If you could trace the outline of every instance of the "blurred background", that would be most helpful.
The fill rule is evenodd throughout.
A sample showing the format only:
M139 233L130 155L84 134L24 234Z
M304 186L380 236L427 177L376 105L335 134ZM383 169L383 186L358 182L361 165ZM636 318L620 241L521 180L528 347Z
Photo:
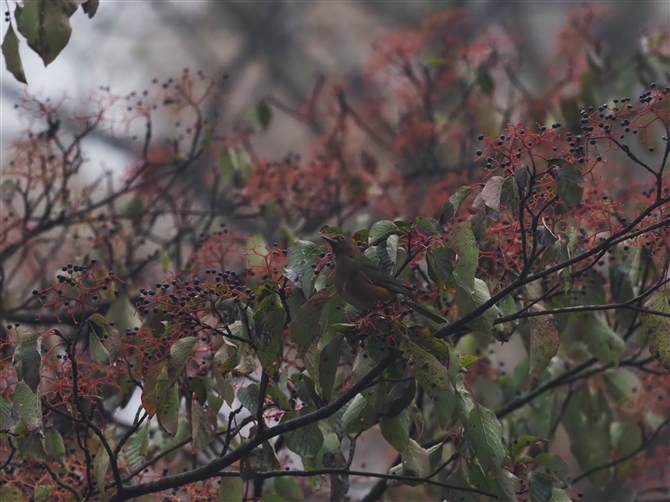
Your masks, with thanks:
M146 88L154 77L160 81L176 76L186 67L210 76L230 75L218 104L222 128L249 125L254 106L269 94L292 107L298 107L312 91L319 75L335 79L346 79L353 89L362 78L376 39L396 29L417 29L429 15L459 7L464 9L478 33L487 30L506 30L514 34L523 50L523 65L519 77L530 91L543 88L547 81L546 62L556 56L556 37L566 18L566 11L583 2L472 1L380 1L376 0L328 1L217 1L183 0L140 1L102 0L97 14L90 20L80 9L71 17L72 35L67 46L49 67L45 68L38 56L25 45L21 45L21 55L28 82L27 91L42 98L67 99L66 105L76 107L101 86L110 87L113 93L120 95ZM620 59L632 58L640 48L640 38L651 28L670 25L670 8L665 1L628 0L590 3L612 8L597 28L599 39ZM273 126L269 132L253 140L259 154L277 157L289 151L303 153L315 138L286 114L276 114ZM12 107L26 90L2 66L1 139L5 147L22 127ZM109 168L124 157L124 143L110 138L98 137L104 150L93 153L98 163L104 160Z

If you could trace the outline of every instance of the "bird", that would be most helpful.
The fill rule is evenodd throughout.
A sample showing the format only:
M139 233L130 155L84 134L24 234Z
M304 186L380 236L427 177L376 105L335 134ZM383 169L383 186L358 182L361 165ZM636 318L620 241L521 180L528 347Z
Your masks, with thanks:
M322 233L318 234L330 245L335 258L335 269L333 273L335 287L341 298L357 309L363 311L372 310L380 304L393 299L398 295L402 295L407 298L413 310L429 320L439 324L449 323L447 319L417 303L413 292L394 277L385 271L363 253L352 240L342 235L330 235Z

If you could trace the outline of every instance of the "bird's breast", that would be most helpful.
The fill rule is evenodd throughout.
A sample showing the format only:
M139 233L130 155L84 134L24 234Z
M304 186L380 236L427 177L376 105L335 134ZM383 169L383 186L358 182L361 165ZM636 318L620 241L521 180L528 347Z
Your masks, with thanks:
M335 284L336 288L344 300L359 310L369 310L374 308L380 303L390 300L394 295L384 287L373 284L369 281L368 277L359 270L351 273L347 274L336 275L336 279Z

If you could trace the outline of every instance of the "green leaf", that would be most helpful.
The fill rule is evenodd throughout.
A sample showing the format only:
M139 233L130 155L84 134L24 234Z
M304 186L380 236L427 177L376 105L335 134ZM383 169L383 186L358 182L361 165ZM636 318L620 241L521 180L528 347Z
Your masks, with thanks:
M459 368L462 369L468 366L479 359L479 357L472 355L466 355L464 356L460 356L459 359Z
M309 299L312 295L312 290L315 278L314 270L311 266L315 264L317 252L319 248L315 243L308 241L302 241L298 240L288 249L286 266L284 270L284 275L297 287L301 289L306 299Z
M212 365L217 371L214 376L224 376L232 371L240 362L240 353L237 346L231 343L228 343L224 342L214 355Z
M268 104L266 100L261 100L258 104L255 111L256 120L263 131L267 129L272 119L272 109Z
M619 367L606 370L603 374L608 393L618 404L628 407L633 407L643 393L643 385L641 379L634 373L628 369Z
M401 452L402 464L402 474L406 476L413 476L421 478L427 477L430 473L430 463L428 451L421 447L417 442L412 439L410 439L406 448Z
M319 358L319 381L322 391L322 396L325 402L329 402L330 400L339 362L342 343L344 336L343 334L338 334L327 344L321 352Z
M160 426L169 436L174 437L177 432L179 415L179 397L177 385L171 384L168 373L167 368L163 368L157 378L156 389L156 415Z
M537 378L544 370L552 358L557 354L559 346L559 338L555 320L552 314L530 317L530 348L529 352L530 364L529 374ZM528 310L535 312L545 310L536 305Z
M370 230L368 241L370 245L376 245L386 240L390 236L399 232L398 226L392 221L388 220L381 220L374 223Z
M625 349L625 342L607 323L604 318L599 315L588 314L583 317L582 330L585 335L584 340L590 353L598 359L601 364L618 363L621 359Z
M241 404L254 415L257 413L259 401L260 387L258 383L254 383L240 389L239 389L237 397Z
M243 502L244 498L244 483L241 477L237 476L221 476L221 483L219 489L219 502Z
M278 495L282 497L282 501L295 502L301 502L305 499L303 493L297 481L291 477L285 476L281 476L276 478L275 477L274 485Z
M109 365L110 363L109 353L107 349L101 342L95 330L91 329L89 332L89 349L92 360L96 363L102 365Z
M190 388L192 392L194 397L201 405L207 402L208 395L207 394L207 386L205 382L202 377L195 377L190 380Z
M224 148L221 153L219 167L223 178L227 183L232 185L237 188L243 187L250 173L250 167L244 156L244 152L239 148Z
M217 429L217 411L210 407L206 404L202 405L195 399L193 399L191 409L192 441L194 449L201 450L205 448L212 442L216 435Z
M378 415L385 415L388 417L394 417L410 405L416 394L416 386L413 379L408 379L396 382L386 381L382 381L377 385L361 392L363 396L373 407ZM360 355L355 362L353 371L355 380L357 381L370 371L374 365L373 357L365 358ZM400 378L407 375L405 373L405 365L404 361L396 361L392 366L384 371L384 377L390 379ZM374 352L374 342L369 342L368 351Z
M367 256L368 251L372 251L376 254L376 258L370 258L378 263L381 268L391 275L393 275L396 265L398 254L398 249L399 237L396 235L390 235L387 239L376 246L373 246L365 250Z
M441 225L455 216L460 206L467 197L473 190L471 187L463 186L458 189L459 190L446 201L440 210L439 219Z
M509 341L511 336L517 328L518 321L511 321L494 325L493 336L499 341ZM507 295L498 303L498 308L504 317L510 317L517 313L518 309L515 301L513 295Z
M528 185L531 178L530 170L526 164L521 164L516 166L515 165L513 176L518 188L518 192L521 198L525 196Z
M513 442L512 446L511 455L512 459L516 459L520 452L527 447L528 447L544 440L535 436L527 435L518 438Z
M466 432L475 449L479 461L484 469L489 473L496 472L501 468L505 455L502 440L502 426L492 411L480 405L476 405L470 412L468 418Z
M451 356L450 346L442 340L436 339L431 331L426 328L418 326L413 326L409 328L401 328L402 336L407 336L411 341L424 349L434 356L442 366L450 370Z
M502 192L504 193L507 203L507 206L510 210L514 218L517 220L519 219L519 211L521 202L518 184L516 182L513 176L510 176L506 178L502 188Z
M610 427L610 431L612 446L617 458L622 458L640 449L643 443L644 439L642 430L639 424L635 423L631 424L627 424L620 422L613 422ZM635 458L632 458L627 461L618 464L617 469L620 474L627 475L635 474Z
M610 459L610 449L609 426L611 414L607 401L602 394L591 394L589 388L584 387L574 392L569 401L561 422L565 428L570 440L570 449L582 470L587 471L608 463ZM602 485L610 475L604 470L598 470L589 476L590 480L598 485Z
M381 416L379 419L380 430L385 440L399 452L408 447L410 437L409 436L409 431L411 423L411 417L409 409L405 409L399 414L392 418L385 416Z
M519 490L520 486L520 481L513 473L503 468L494 473L494 487L498 502L517 502L518 498L516 494Z
M291 324L291 341L297 345L299 358L303 359L308 350L315 340L321 336L323 329L323 315L326 310L326 306L331 299L335 288L329 287L318 292L304 304L298 308L293 317Z
M267 387L267 394L272 400L276 406L285 411L289 411L293 409L289 400L289 399L279 387L277 384L271 383Z
M235 398L234 380L233 379L232 373L228 373L217 380L217 389L220 395L225 401L231 407Z
M178 340L171 346L169 354L167 356L167 369L170 385L173 385L177 380L185 368L194 346L198 341L197 337L189 336L191 337L182 338Z
M670 318L642 312L641 317L650 353L665 369L670 371ZM660 291L651 297L645 304L645 308L651 310L670 314L670 306L664 291Z
M18 376L28 385L33 392L36 392L40 384L41 362L41 345L42 339L39 333L35 331L20 332L19 341L15 350L12 361L17 371Z
M459 374L454 382L454 388L456 392L456 410L461 423L466 424L470 413L475 406L475 401L468 388L463 383L462 375Z
M370 231L364 228L357 231L353 234L352 239L355 242L364 242L368 241L370 235ZM343 233L339 227L331 227L328 231L330 233L334 233L338 235Z
M12 398L14 407L17 411L24 425L31 434L35 434L42 430L43 426L41 400L38 396L28 385L25 381L21 381L16 384Z
M575 249L576 231L574 227L566 227L564 235L560 235L560 242L553 247L558 247L558 262L564 262L573 257ZM572 265L561 269L558 273L559 282L564 292L567 293L572 290L573 282Z
M584 179L580 171L574 166L562 160L550 161L559 163L550 168L557 182L557 191L558 195L563 202L570 207L576 207L581 202L583 195L583 189L580 185L583 183Z
M2 52L5 59L7 69L20 83L27 84L26 77L23 68L19 52L18 39L11 24L10 23L2 44Z
M422 217L417 217L414 222L414 225L419 228L423 229L427 231L433 235L440 235L440 226L438 221L434 219L430 219Z
M453 269L463 283L471 290L474 288L475 275L478 267L479 259L479 247L472 230L471 221L467 220L456 225L451 236L448 243L448 247L455 252L457 256L453 264Z
M116 360L117 356L122 352L122 342L120 333L106 318L99 314L96 313L91 316L91 321L103 330L103 336L107 341L108 348L104 351L107 353L108 364L113 364ZM113 302L107 316L122 315L128 304L126 300L119 298Z
M556 480L569 485L570 483L569 465L560 456L550 453L544 452L537 455L534 459L544 465L547 470L547 474L551 475Z
M124 459L130 470L133 471L140 467L146 460L148 452L149 442L149 420L147 420L145 424L134 434L129 439L126 447L124 451Z
M39 460L47 460L44 441L39 431L35 434L31 434L23 421L19 421L9 432L11 433L10 441L16 445L20 454L23 459L32 461Z
M101 493L104 493L105 489L105 485L106 475L110 465L110 458L105 448L100 444L93 460L93 471L95 480L98 488Z
M266 453L268 451L269 443L264 443L264 444L255 448L241 459L239 469L242 479L247 480L253 479L258 472L265 471L270 467Z
M45 502L50 496L53 489L52 487L43 485L38 485L34 491L33 497L36 502Z
M467 221L469 222L475 239L477 243L484 243L486 236L486 231L488 227L489 219L495 221L499 219L499 215L493 213L491 209L484 205L479 208L475 214L471 215Z
M51 429L46 432L45 437L46 448L48 453L63 466L65 465L66 455L66 451L62 436L56 429Z
M466 476L466 468L463 467L458 469L454 469L449 477L448 476L447 482L450 488L445 489L444 493L447 498L446 501L469 502L482 502L482 497L475 493L468 491L460 490L459 488L471 489L472 485ZM512 502L517 502L516 500Z
M225 395L221 393L217 382L213 378L202 376L191 379L191 387L195 398L202 405L207 404L207 406L217 412L220 410L226 397Z
M453 263L456 259L457 252L455 250L445 247L441 247L437 248L430 248L426 253L427 268L430 279L440 286L444 286L450 278L454 269Z
M4 502L24 502L24 499L21 493L17 488L9 486L0 487L0 499Z
M531 472L529 479L528 489L531 501L534 502L549 502L551 498L552 494L553 485L549 476L545 474L536 472Z
M19 417L18 412L14 409L9 401L0 396L0 429L6 430L9 429L18 421Z
M462 314L464 316L475 310L491 299L487 284L479 279L474 279L474 288L470 291L462 285L461 281L457 279L457 290L454 299ZM469 328L485 334L490 332L497 317L497 311L493 305L479 316L466 324Z
M408 364L411 374L419 383L429 397L433 400L441 428L445 428L450 421L456 402L454 389L449 380L448 369L438 361L435 356L411 340L406 331L401 338L399 346L403 353L403 357ZM409 364L411 358L412 364Z
M444 443L439 443L427 449L429 456L430 466L431 472L434 472L441 463L442 463L444 450Z
M166 365L166 361L160 361L150 368L147 372L141 396L141 401L144 408L149 416L153 416L156 412L157 400L157 387L158 377L161 373Z
M283 360L283 346L285 315L284 309L278 294L273 291L278 287L275 281L269 283L265 283L260 286L256 293L256 300L259 310L264 315L264 322L257 323L256 327L259 337L259 346L256 352L263 368L268 375L274 380L278 380L280 367Z
M281 496L276 493L270 492L271 493L267 493L258 501L261 502L287 502Z
M573 502L573 500L570 496L564 489L556 488L552 488L551 497L548 502Z
M287 448L298 455L309 458L315 458L324 443L324 436L317 423L313 422L299 429L283 434ZM280 423L299 416L305 416L314 410L306 407L297 412L289 412L284 414Z
M33 0L24 4L23 6L17 5L15 15L18 31L25 37L29 45L41 58L45 66L48 66L67 45L71 32L71 28L67 14L58 3L45 0Z
M377 414L373 406L359 393L353 400L344 413L342 420L342 426L344 434L356 434L364 431L372 427L377 421Z

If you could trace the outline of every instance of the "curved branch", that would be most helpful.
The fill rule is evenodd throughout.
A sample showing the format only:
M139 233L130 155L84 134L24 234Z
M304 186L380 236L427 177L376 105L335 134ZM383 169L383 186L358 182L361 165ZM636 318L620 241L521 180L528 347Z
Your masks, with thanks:
M206 465L191 471L167 477L130 487L124 487L123 491L114 495L109 502L120 502L133 499L142 495L163 491L182 485L205 480L218 475L218 472L249 454L256 447L276 436L302 428L310 424L329 417L335 413L357 395L371 385L382 372L398 358L398 353L390 353L355 384L337 399L331 403L307 415L292 419L265 430L235 450L222 457L213 460Z
M304 470L272 471L257 473L254 477L264 479L288 476L306 477L336 474L351 476L371 477L398 481L419 482L439 486L444 488L479 494L496 499L495 494L474 488L452 485L435 481L427 477L422 478L411 476L397 475L345 469L325 468L326 469ZM229 477L240 477L242 473L234 471L224 471L216 473L218 476Z
M664 427L670 423L670 417L662 423L659 426L650 437L635 450L628 454L618 459L603 465L595 467L578 475L573 481L572 484L576 484L583 479L597 471L609 468L632 458L646 449L656 437Z
M41 465L48 473L52 479L57 485L73 494L75 498L75 500L79 500L82 496L70 485L61 480L55 472L45 463L41 464Z

